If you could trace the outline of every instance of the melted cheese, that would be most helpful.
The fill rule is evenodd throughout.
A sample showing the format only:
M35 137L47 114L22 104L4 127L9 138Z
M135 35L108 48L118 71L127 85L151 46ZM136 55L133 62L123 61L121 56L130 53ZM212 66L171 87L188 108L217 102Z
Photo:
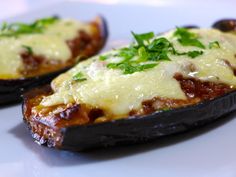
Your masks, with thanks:
M59 60L63 62L71 58L71 53L70 49L67 44L66 41L70 40L74 38L78 35L78 30L82 29L89 33L91 32L90 26L74 20L64 19L66 20L60 20L50 25L45 29L43 33L37 34L32 34L22 35L18 37L4 37L0 38L0 78L5 79L22 77L18 70L23 69L23 64L20 55L25 50L24 45L32 48L34 54L37 55L43 56L47 59Z
M210 49L208 47L204 50L204 54L193 59L187 56L182 56L170 55L171 61L161 61L156 67L140 72L125 75L119 70L107 69L105 61L99 61L98 57L95 57L83 62L79 63L76 67L54 79L51 85L55 94L45 97L40 104L44 106L49 106L71 102L82 103L103 109L108 116L119 118L128 114L131 110L140 108L142 101L157 97L179 99L187 99L179 84L173 77L175 73L182 73L184 76L197 78L201 80L227 84L233 87L236 87L236 78L231 68L226 64L225 60L229 61L232 66L236 67L236 60L235 56L236 50L236 36L229 34L223 33L219 31L210 29L196 29L192 30L199 35L202 43L206 46L208 46L209 42L216 41L220 42L220 48ZM163 36L170 40L178 51L184 51L199 50L199 48L193 47L184 47L178 43L176 38L173 37L173 31L163 35ZM71 77L79 71L83 72L87 80L82 82L74 82ZM119 60L119 58L111 58L107 61L114 61ZM192 66L196 69L193 71Z

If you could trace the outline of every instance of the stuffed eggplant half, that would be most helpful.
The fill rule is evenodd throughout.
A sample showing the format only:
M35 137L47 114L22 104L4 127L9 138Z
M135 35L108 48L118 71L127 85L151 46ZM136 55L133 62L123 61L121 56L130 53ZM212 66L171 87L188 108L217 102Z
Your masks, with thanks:
M236 59L236 36L230 33L225 33L215 29L195 29L178 28L155 37L152 32L143 34L133 34L135 42L127 46L91 58L80 63L76 66L53 80L50 85L30 91L24 97L23 110L24 120L27 124L34 138L41 144L62 149L78 150L124 144L136 143L187 130L214 120L236 108L236 79L235 75Z
M39 19L30 24L21 23L3 24L0 30L0 104L16 101L20 100L22 93L31 88L44 84L49 83L51 79L58 75L59 73L64 72L74 65L80 60L85 59L94 55L99 52L104 45L107 37L107 27L105 21L102 17L97 17L90 22L82 22L71 19L60 19L57 17L50 17L48 18Z

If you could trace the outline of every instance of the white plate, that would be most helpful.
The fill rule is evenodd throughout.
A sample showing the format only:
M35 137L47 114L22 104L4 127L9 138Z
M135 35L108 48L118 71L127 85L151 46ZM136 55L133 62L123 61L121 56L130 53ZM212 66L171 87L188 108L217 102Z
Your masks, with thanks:
M69 176L80 177L78 176L97 177L122 177L126 176L143 177L145 176L150 177L154 176L167 177L236 177L236 155L235 151L236 147L236 122L234 113L217 122L203 128L188 133L177 135L146 144L98 150L91 152L76 153L56 150L40 146L34 143L30 135L22 121L21 106L17 105L14 106L0 108L0 177L62 177ZM195 24L206 27L211 25L215 20L226 17L234 17L235 13L235 6L231 6L224 3L216 3L214 7L205 5L201 3L185 5L148 6L120 5L108 5L85 3L68 2L66 3L60 3L50 7L10 19L8 21L28 21L45 16L57 14L63 17L71 17L85 20L89 20L97 14L102 14L107 18L110 29L110 38L106 49L125 43L130 40L130 31L141 32L154 31L158 33L174 27L186 24Z

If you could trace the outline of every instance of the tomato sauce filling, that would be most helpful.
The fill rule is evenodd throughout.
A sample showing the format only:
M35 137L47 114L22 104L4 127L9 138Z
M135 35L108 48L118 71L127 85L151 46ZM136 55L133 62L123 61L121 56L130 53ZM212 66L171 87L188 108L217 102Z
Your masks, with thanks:
M104 116L103 110L96 108L91 108L81 104L79 105L74 103L63 105L65 104L48 107L42 107L39 105L44 97L52 94L52 91L49 85L35 90L26 94L23 107L24 120L26 121L31 131L34 138L41 144L47 143L48 146L60 146L62 142L63 137L61 131L60 133L60 128L78 125L81 125L93 123L98 117Z
M183 77L183 75L179 73L175 73L174 77L179 83L181 87L187 98L186 100L176 99L165 98L155 97L154 98L150 100L146 100L142 102L142 108L139 110L133 110L128 114L131 115L144 115L152 113L156 111L167 110L186 106L196 104L203 101L210 100L211 100L217 97L221 96L234 90L233 88L225 84L219 83L215 83L211 82L203 81L193 78L187 78Z
M64 104L48 107L44 107L40 105L40 103L44 97L52 94L51 86L48 86L43 88L32 91L34 92L30 92L25 96L24 109L24 114L25 120L28 124L33 134L35 139L42 143L46 142L54 145L59 147L63 138L61 133L59 130L62 128L72 126L84 125L102 122L106 122L112 120L112 118L106 116L102 109L94 108L84 104L80 104L72 103L66 105ZM187 98L186 100L155 97L150 100L144 100L142 103L141 109L137 110L131 110L127 116L135 116L146 115L158 111L163 111L196 104L203 101L210 100L223 95L230 92L234 90L233 88L225 84L202 81L192 78L185 78L182 74L177 73L173 76L179 83L181 87Z
M31 117L31 121L35 121L40 122L48 126L60 128L61 127L66 127L72 125L78 125L94 123L98 119L102 117L102 121L106 116L102 109L89 107L89 106L82 104L71 103L66 105L65 104L48 107L43 107L39 105L44 96L52 95L52 91L44 88L44 92L40 93L34 93L34 96L28 99L27 97L26 108L25 117ZM129 112L130 117L131 116L146 115L158 111L172 109L186 106L196 104L203 101L210 100L223 95L232 91L234 89L225 84L208 82L204 82L197 79L191 78L185 78L180 74L175 74L174 78L179 82L181 87L187 98L186 100L165 98L155 97L152 99L143 101L141 109L137 110L133 110ZM110 120L113 118L108 118L105 120Z
M28 52L28 51L21 53L21 58L23 62L23 69L19 72L25 77L31 77L41 75L48 73L57 71L62 70L75 64L78 60L77 56L80 56L79 60L81 60L89 57L97 53L97 51L102 47L103 43L102 37L99 30L98 24L93 23L89 24L91 25L92 35L87 33L86 32L82 30L78 31L78 35L73 39L66 42L70 49L72 54L71 58L69 58L66 62L62 62L55 59L48 59L43 56L39 56Z

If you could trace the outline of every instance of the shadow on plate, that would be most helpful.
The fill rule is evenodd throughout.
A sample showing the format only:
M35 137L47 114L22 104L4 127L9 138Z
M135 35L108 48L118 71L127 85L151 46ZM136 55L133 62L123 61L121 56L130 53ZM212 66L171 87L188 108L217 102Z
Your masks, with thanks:
M141 144L128 145L124 146L112 147L101 149L93 150L82 152L72 152L44 147L45 146L40 146L33 142L32 138L24 123L22 123L10 130L10 133L17 137L21 139L24 145L30 150L37 155L39 159L49 166L67 166L80 165L92 163L97 163L106 161L120 158L124 158L130 156L156 150L177 144L199 136L225 124L230 122L236 116L236 112L227 115L213 122L204 126L196 128L190 131L180 133L159 138L155 140Z

